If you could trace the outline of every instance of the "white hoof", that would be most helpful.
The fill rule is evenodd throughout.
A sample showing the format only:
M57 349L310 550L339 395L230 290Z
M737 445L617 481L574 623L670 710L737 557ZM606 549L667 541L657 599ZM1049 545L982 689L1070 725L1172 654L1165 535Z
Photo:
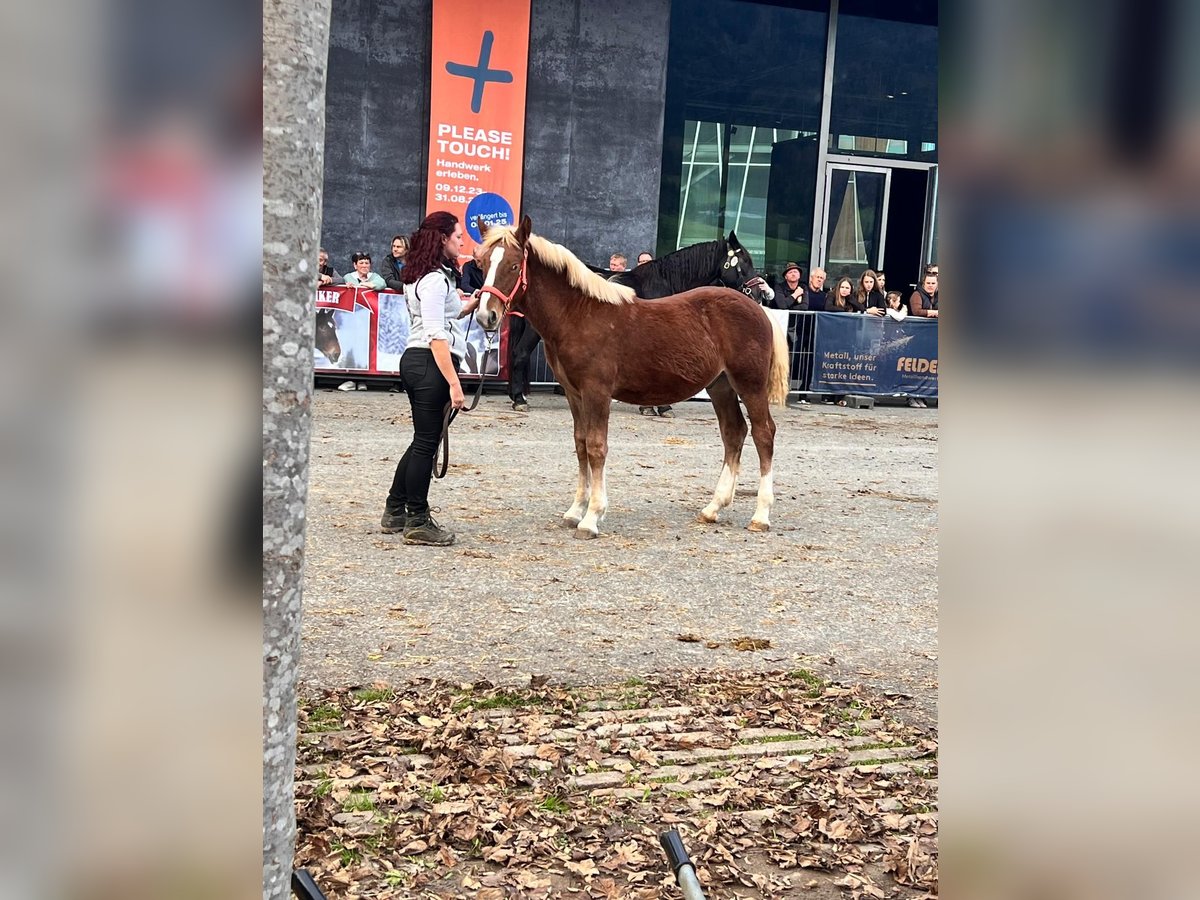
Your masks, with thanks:
M569 515L564 515L562 519L562 524L567 527L574 528L578 527L582 518Z
M752 532L770 532L770 526L769 522L763 522L752 520L748 526L748 530Z
M598 537L598 531L596 530L580 526L575 529L575 537L578 539L594 539Z
M717 522L719 514L718 512L710 512L706 507L706 509L697 514L697 521L708 524L713 524Z

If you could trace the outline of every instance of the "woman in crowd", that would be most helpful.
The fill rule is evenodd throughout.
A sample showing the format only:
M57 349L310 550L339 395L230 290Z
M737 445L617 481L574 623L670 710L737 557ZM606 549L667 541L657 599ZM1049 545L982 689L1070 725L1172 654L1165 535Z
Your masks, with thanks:
M886 305L884 295L878 287L878 279L876 273L870 269L866 269L860 276L855 294L855 299L858 310L877 315L882 315Z
M853 295L854 288L852 279L848 276L842 276L836 282L825 307L825 312L854 312L856 302Z
M344 279L346 285L367 288L374 290L383 290L386 286L383 278L372 270L372 260L370 254L363 251L353 253L351 259L354 271L347 273Z
M397 466L381 522L384 533L404 532L404 543L443 546L453 544L456 536L436 523L429 509L428 494L433 472L434 455L441 433L444 411L447 403L460 410L465 404L464 393L458 375L458 367L466 353L466 340L454 322L472 313L478 305L478 295L464 301L456 287L460 276L455 265L462 246L463 228L454 214L439 210L428 215L411 237L407 261L403 270L404 293L411 322L410 338L400 361L400 375L411 404L414 432L412 441Z
M886 275L884 271L880 270L876 272L876 288L885 298L888 291L886 284Z
M409 241L404 235L395 235L392 240L390 252L386 258L382 268L382 275L389 290L400 292L404 291L402 273L409 248Z
M902 295L897 291L889 291L886 297L886 305L887 303L886 315L893 320L900 321L907 317L907 311L903 303Z

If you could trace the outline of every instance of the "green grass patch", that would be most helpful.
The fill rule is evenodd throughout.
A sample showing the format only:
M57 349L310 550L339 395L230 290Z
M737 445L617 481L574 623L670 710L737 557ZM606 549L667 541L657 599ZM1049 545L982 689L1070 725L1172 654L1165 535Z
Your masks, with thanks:
M343 810L347 812L356 811L362 812L375 810L375 805L371 792L363 790L353 790L343 803Z
M435 803L444 801L446 797L446 793L440 785L434 784L428 787L422 794L428 802Z
M318 780L315 786L314 791L315 796L320 797L327 796L332 792L333 786L333 782L331 778L327 777L323 777Z
M805 692L805 696L810 699L815 699L821 697L827 682L823 678L815 673L805 669L800 669L789 673L789 678L803 683L807 688Z
M343 868L348 868L361 862L362 856L361 852L355 848L348 847L339 842L334 842L330 847L339 854L341 864Z
M638 676L634 676L627 679L624 683L624 687L640 687L646 685L646 680Z
M505 708L520 708L541 705L543 701L538 697L507 692L500 692L494 695L478 698L465 696L453 705L452 711L459 712L471 708L478 710L487 710Z
M747 738L738 742L744 745L763 744L799 740L811 740L817 737L813 735L794 733L789 734L765 736L758 738Z
M379 687L373 687L352 691L350 695L355 701L370 703L384 701L390 701L395 699L395 692L391 688Z
M338 707L331 704L322 704L311 709L308 714L305 730L309 732L324 732L338 730L342 727L342 712Z
M556 795L549 795L538 803L538 808L556 814L567 814L570 810L569 804L562 798Z
M859 751L889 748L902 748L910 745L897 741L890 742L877 742L858 745L852 748L855 752Z

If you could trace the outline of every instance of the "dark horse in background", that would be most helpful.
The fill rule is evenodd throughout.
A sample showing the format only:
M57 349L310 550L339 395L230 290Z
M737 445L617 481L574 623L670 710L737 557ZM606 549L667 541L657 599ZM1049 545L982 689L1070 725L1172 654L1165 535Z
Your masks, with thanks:
M757 273L749 255L732 230L727 237L686 247L638 266L631 271L619 272L588 266L590 270L609 280L632 288L637 296L646 299L660 298L702 286L721 285L740 291L760 303L768 303L774 296L773 291ZM511 317L509 337L510 359L509 391L514 410L528 409L525 395L529 391L528 375L529 361L540 340L540 334L528 323ZM656 407L641 407L643 414L654 414ZM657 410L660 415L670 407L664 406Z
M611 398L646 406L682 401L706 387L716 412L724 447L724 463L711 502L698 514L701 521L713 523L733 499L745 437L750 430L759 456L760 478L756 510L748 526L751 531L769 531L773 491L773 457L775 426L768 403L783 403L788 387L788 359L785 333L756 301L725 287L706 286L652 301L638 298L631 287L602 279L565 248L532 234L528 215L517 228L494 227L483 232L488 272L475 318L484 329L495 330L504 315L520 311L544 338L547 359L564 389L571 408L579 473L575 499L562 518L583 538L595 537L608 505L605 477ZM751 424L748 430L738 399L744 404Z

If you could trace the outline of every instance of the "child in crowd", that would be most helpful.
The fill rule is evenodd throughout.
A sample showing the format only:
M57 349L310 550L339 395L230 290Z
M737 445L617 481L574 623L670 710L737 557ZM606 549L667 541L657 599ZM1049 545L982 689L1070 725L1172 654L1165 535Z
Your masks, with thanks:
M900 292L896 291L889 291L886 296L887 309L886 310L886 315L895 320L902 320L907 317L907 310L904 308Z

